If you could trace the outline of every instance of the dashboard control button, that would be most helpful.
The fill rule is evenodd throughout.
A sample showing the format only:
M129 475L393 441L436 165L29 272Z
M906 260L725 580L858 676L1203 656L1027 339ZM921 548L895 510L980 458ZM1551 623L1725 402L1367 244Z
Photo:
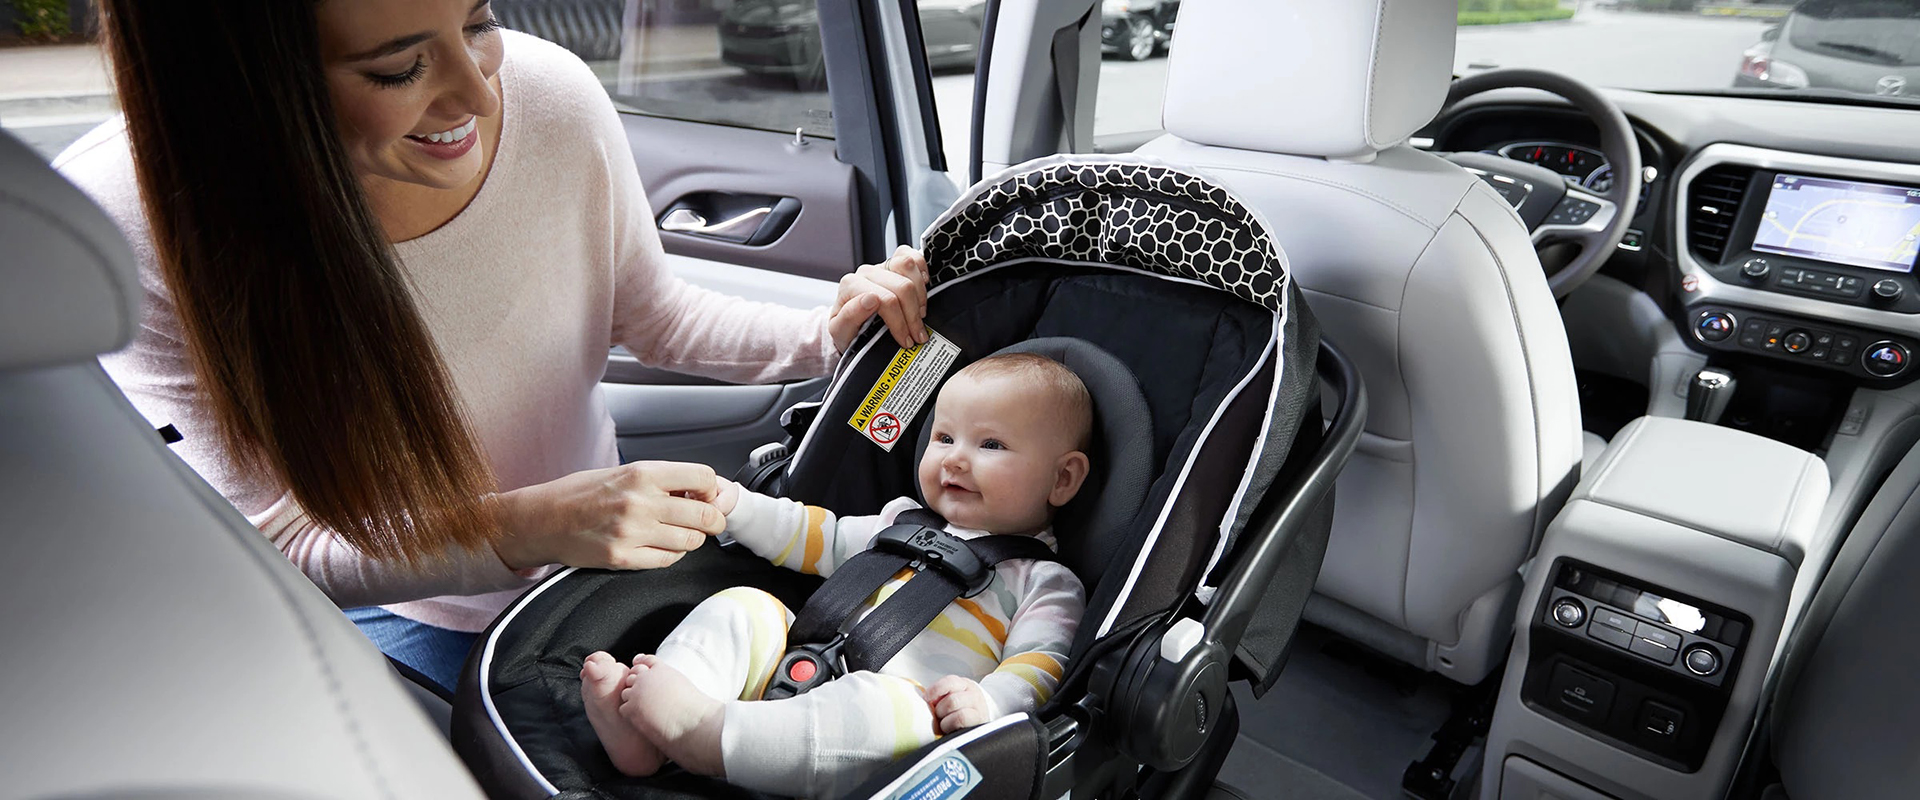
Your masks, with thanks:
M1796 354L1801 353L1809 349L1812 344L1812 338L1804 331L1795 331L1786 335L1783 340L1783 348L1786 352Z
M1730 337L1736 328L1736 321L1731 314L1721 311L1704 311L1696 319L1694 329L1695 336L1704 342L1720 342Z
M1897 343L1889 341L1880 341L1868 346L1861 357L1862 364L1869 373L1881 377L1891 377L1901 374L1907 368L1910 354L1907 348Z
M1568 628L1578 628L1586 619L1586 613L1584 607L1577 601L1570 598L1562 598L1553 605L1552 612L1552 617L1559 624Z
M1652 623L1644 622L1639 622L1634 632L1640 638L1648 640L1667 648L1677 650L1681 647L1682 638L1678 633Z
M1684 662L1688 670L1703 677L1715 674L1720 668L1719 658L1713 650L1703 645L1694 645L1686 650L1684 656Z
M1904 292L1902 285L1894 279L1888 278L1878 281L1873 285L1872 290L1876 298L1889 302L1898 300Z
M1809 357L1815 360L1825 361L1829 356L1829 349L1821 347L1816 347L1809 353Z
M1761 282L1767 277L1771 270L1770 264L1763 258L1750 258L1743 263L1740 270L1742 276L1755 282Z
M1632 634L1618 628L1601 624L1596 621L1588 627L1588 636L1624 650L1630 647L1634 639Z
M1593 615L1595 624L1615 628L1631 634L1635 630L1637 623L1634 619L1611 609L1597 606L1593 611Z
M1814 344L1823 347L1833 344L1833 335L1829 333L1820 333L1814 336Z
M1674 664L1678 655L1678 651L1642 637L1636 636L1629 647L1630 651L1647 659L1666 665Z
M1846 366L1852 363L1852 358L1850 350L1844 349L1835 349L1829 358L1829 362L1837 366Z

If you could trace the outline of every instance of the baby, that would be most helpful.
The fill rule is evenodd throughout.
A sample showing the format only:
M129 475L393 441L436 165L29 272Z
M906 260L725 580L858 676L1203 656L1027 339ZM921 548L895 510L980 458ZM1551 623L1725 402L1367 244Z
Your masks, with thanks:
M748 788L783 795L821 796L850 790L879 766L940 736L1008 714L1032 710L1057 688L1085 601L1081 582L1055 561L1011 560L1000 563L986 591L954 602L879 671L852 672L788 700L757 700L785 650L793 613L763 590L735 587L704 600L662 643L657 654L636 656L630 669L602 651L589 656L580 673L587 717L616 767L628 775L653 775L665 761ZM953 376L936 399L927 449L916 474L928 507L949 521L948 531L964 540L989 533L1030 535L1055 548L1050 527L1055 511L1076 495L1088 473L1093 411L1087 389L1073 372L1046 357L1008 353L979 360ZM722 479L715 500L734 539L776 564L824 577L862 550L901 513L920 506L907 497L891 501L875 516L837 519L827 510L746 491ZM904 584L904 570L870 597L863 614Z

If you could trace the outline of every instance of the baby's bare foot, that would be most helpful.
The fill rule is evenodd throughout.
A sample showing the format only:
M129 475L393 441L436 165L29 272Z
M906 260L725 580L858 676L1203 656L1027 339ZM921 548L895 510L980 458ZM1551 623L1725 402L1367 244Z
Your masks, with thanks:
M674 668L647 654L637 658L626 680L627 688L621 693L620 714L642 733L667 757L689 771L702 775L725 777L721 748L721 734L724 722L724 704L703 693Z
M629 670L606 652L595 652L586 659L581 672L581 689L587 718L615 767L625 774L633 776L648 776L657 772L664 760L662 753L620 712L621 696Z

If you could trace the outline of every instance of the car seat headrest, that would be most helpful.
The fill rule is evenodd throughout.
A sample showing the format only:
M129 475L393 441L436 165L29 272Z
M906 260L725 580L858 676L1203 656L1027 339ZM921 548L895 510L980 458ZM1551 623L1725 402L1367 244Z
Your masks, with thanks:
M1325 0L1216 0L1183 6L1170 53L1162 121L1169 134L1200 144L1313 157L1362 159L1401 142L1432 119L1442 105L1453 73L1457 4L1432 0L1380 0L1376 2L1329 2Z
M0 244L0 320L0 371L85 360L123 347L134 334L141 297L134 254L116 224L85 195L53 170L40 155L6 133L0 131Z
M1152 418L1143 392L1134 373L1116 357L1086 341L1066 336L1030 339L1004 348L994 353L1032 353L1051 358L1074 372L1086 387L1093 402L1094 430L1090 472L1078 495L1058 512L1054 527L1063 552L1085 546L1091 538L1129 523L1140 511L1153 477L1153 439L1139 434L1152 429ZM921 425L916 445L915 464L925 455L932 425Z

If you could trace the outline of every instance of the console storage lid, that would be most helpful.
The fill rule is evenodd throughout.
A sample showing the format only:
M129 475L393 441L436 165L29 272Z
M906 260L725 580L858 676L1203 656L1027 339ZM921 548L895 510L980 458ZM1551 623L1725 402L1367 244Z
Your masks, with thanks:
M1641 417L1622 429L1575 491L1572 500L1587 500L1712 534L1779 556L1797 569L1808 550L1828 494L1829 478L1824 462L1812 454L1761 436L1701 422L1658 417Z

